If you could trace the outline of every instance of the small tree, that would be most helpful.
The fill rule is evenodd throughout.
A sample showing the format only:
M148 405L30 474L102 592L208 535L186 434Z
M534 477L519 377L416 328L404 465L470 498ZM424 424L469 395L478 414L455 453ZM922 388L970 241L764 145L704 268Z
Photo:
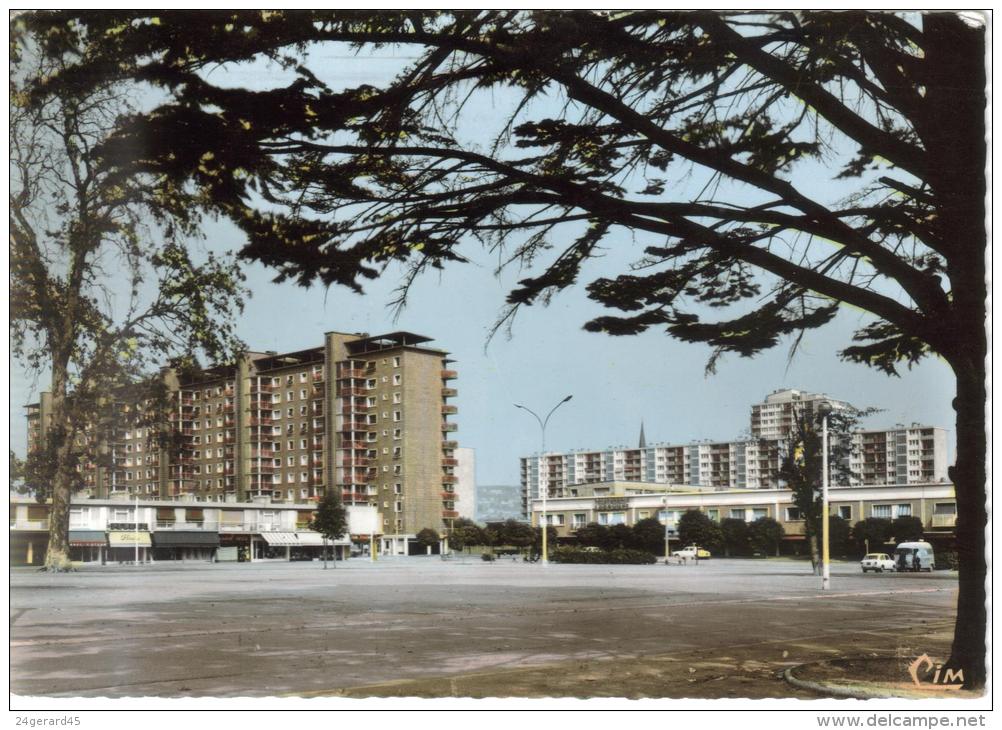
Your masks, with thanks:
M416 538L417 543L426 549L426 550L440 542L440 537L438 532L431 528L424 528L417 533Z
M474 522L466 518L460 518L455 520L449 533L449 541L451 546L459 550L468 549L473 546L486 544L482 529Z
M532 546L532 553L538 555L542 555L542 529L539 527L534 527L534 536ZM546 526L547 532L548 552L557 547L557 540L558 536L557 529L551 525Z
M513 546L522 550L531 547L536 540L536 530L527 524L513 519L509 519L502 525L501 536L503 543Z
M761 553L779 555L779 545L785 534L783 526L776 520L770 517L760 517L748 525L748 537L749 543L754 550Z
M633 532L631 528L624 524L615 524L610 527L608 532L609 536L610 549L621 549L629 547L633 540Z
M722 537L723 546L726 556L747 554L748 545L748 525L745 521L738 518L726 518L721 521L720 526Z
M832 555L843 556L847 555L849 551L851 540L851 527L848 521L837 515L829 515L829 540L830 552Z
M892 524L889 519L871 517L858 522L853 526L851 535L859 552L876 551L881 550L892 537Z
M705 548L710 551L719 550L724 541L720 525L711 519L704 513L698 510L688 510L680 517L677 528L680 541L683 546L694 545Z
M333 542L342 538L348 532L348 524L347 511L337 494L328 491L319 502L317 510L310 524L310 529L320 533L326 541ZM327 547L325 543L323 567L327 569Z
M630 547L654 554L661 554L664 549L665 539L665 527L657 518L646 518L638 521L633 527L632 543Z
M924 536L924 526L920 518L910 515L897 517L892 523L891 528L891 535L896 543L922 540Z
M602 549L609 549L611 542L609 530L606 526L595 523L590 523L578 528L575 534L578 544L585 547L594 547Z

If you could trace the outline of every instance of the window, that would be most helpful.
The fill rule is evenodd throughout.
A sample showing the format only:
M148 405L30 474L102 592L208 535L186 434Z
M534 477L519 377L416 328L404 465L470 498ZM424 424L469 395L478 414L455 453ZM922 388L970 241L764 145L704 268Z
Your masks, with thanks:
M291 455L287 457L287 466L291 467L295 465L295 457Z
M393 436L394 439L397 440L402 438L402 430L398 428L399 429L394 429Z
M707 509L707 515L711 521L719 521L719 509Z
M272 418L276 420L278 420L282 418L282 412L279 410L273 410L272 413Z
M598 522L602 525L614 525L625 524L625 512L600 512L598 515L599 519Z
M891 505L872 505L871 510L871 516L873 517L890 519L892 516L892 509Z
M572 528L576 528L583 527L586 523L587 517L586 513L575 513L572 517Z
M803 519L800 509L797 507L786 507L786 521L799 521Z
M299 373L299 382L304 384L307 380L307 376L306 372L303 372ZM302 391L303 395L301 396L305 398L305 391Z
M300 449L306 449L307 447L307 438L306 440L305 438L300 440Z
M837 508L837 513L840 518L847 520L852 520L852 505L839 505Z
M401 395L399 392L395 392L394 394L393 392L393 403L396 404L400 404L401 402Z
M402 417L402 412L400 411L394 411L393 414L393 418L394 422L398 422L401 421Z
M910 516L912 513L912 507L910 503L905 504L899 504L895 505L895 517Z
M400 385L402 381L402 376L399 374L394 374L393 377L393 385Z
M936 503L934 506L934 515L956 515L957 512L956 503Z
M768 515L768 510L764 508L752 508L752 521L767 517Z
M743 508L732 508L730 511L730 518L735 519L746 520L746 510Z
M393 367L400 367L401 363L401 357L397 356L393 358Z
M395 503L395 512L402 512L403 510L403 506L402 502L398 501L396 502Z
M294 415L294 408L290 406L287 410L287 417L291 419Z

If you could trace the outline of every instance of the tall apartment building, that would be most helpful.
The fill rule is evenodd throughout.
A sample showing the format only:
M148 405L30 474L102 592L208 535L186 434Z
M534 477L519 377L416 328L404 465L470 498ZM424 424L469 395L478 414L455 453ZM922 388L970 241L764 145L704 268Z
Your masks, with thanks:
M244 352L234 364L189 373L166 368L161 372L170 400L165 424L122 427L127 418L116 419L98 435L105 458L83 465L80 472L88 493L95 498L139 496L167 499L190 498L221 502L242 502L257 498L294 502L317 499L329 489L337 490L346 504L376 505L384 536L408 537L427 527L442 532L456 519L457 443L449 437L458 427L448 419L458 408L447 401L458 394L449 383L457 377L446 352L425 346L431 339L405 331L376 336L327 332L323 346L290 353ZM29 450L35 448L47 429L51 398L44 392L38 403L28 406ZM118 403L121 416L136 405Z
M548 495L557 498L574 496L576 485L618 481L692 486L718 490L741 489L774 489L780 486L776 475L798 414L813 415L823 402L837 409L852 408L848 403L822 395L784 389L770 394L763 403L753 405L751 412L751 438L732 441L704 441L681 444L647 444L643 436L637 448L623 447L528 456L520 459L523 514L527 514L529 500L539 498L544 484ZM848 466L853 475L848 486L905 485L948 481L946 435L945 429L914 424L911 428L899 427L888 430L858 430L851 435L853 450Z
M750 433L754 439L778 440L787 438L791 434L796 418L801 415L810 420L817 412L819 407L826 403L834 409L846 409L851 407L849 403L831 398L827 395L807 393L794 389L782 389L769 394L762 403L754 404L751 409L751 424Z

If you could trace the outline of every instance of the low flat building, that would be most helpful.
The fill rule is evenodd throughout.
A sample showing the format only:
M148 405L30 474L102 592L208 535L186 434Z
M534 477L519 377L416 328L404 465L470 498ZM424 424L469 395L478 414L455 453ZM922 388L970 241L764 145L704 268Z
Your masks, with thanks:
M547 500L547 522L557 530L558 537L571 538L579 528L591 523L606 525L624 524L630 526L643 519L656 518L673 533L680 517L688 510L699 510L717 522L728 517L751 522L762 517L771 517L782 524L788 542L804 541L804 523L788 489L718 490L693 488L688 486L614 481L578 486L578 495L555 497ZM853 523L872 517L891 519L903 516L914 516L920 518L930 537L953 537L956 520L956 500L953 484L938 483L844 487L834 487L829 490L830 513ZM532 525L541 523L542 499L532 501Z
M71 560L85 564L180 562L200 561L209 562L315 559L320 558L325 545L322 535L308 528L317 508L314 503L276 504L267 499L249 503L210 503L187 500L168 501L162 500L80 499L71 502L69 532ZM26 496L12 496L10 500L10 565L43 565L48 543L49 507ZM367 505L346 506L350 531L341 539L328 544L331 553L343 558L348 556L353 542L360 552L367 547L378 521L376 507Z

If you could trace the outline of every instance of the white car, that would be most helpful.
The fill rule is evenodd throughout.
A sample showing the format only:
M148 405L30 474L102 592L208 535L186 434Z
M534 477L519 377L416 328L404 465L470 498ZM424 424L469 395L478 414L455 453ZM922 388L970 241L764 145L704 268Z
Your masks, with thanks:
M895 571L895 564L892 558L888 554L882 553L868 553L861 561L861 568L864 573L871 571L876 572Z
M672 554L678 557L682 557L688 559L709 559L711 556L710 552L694 545L693 545L677 550Z

